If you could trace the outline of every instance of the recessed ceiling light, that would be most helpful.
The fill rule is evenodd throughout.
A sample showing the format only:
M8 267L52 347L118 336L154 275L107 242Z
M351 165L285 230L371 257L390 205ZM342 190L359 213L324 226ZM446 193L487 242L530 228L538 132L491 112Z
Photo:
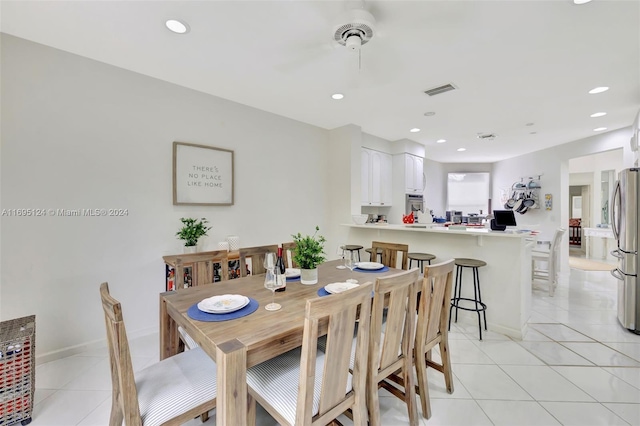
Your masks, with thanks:
M466 151L466 148L458 148L457 151L460 152Z
M344 98L344 95L340 93L336 93L331 96L333 100L339 100Z
M533 135L537 134L538 133L534 131L532 132L529 133Z
M187 24L177 20L171 19L167 20L165 24L168 29L173 32L179 34L184 34L188 32L189 32L189 27Z
M425 116L433 116L437 113L430 111L429 112L425 112L424 115Z
M610 89L608 88L610 87L603 86L601 87L597 87L593 89L588 92L590 94L595 94L604 92Z
M604 116L608 113L604 112L596 112L598 113L591 114L590 117L595 118Z
M409 132L415 133L420 132L421 129L417 128L413 128L409 130L411 131Z
M607 130L607 127L599 127L592 130L596 131L602 131Z
M592 0L573 0L573 3L577 5L580 5L585 4L591 1Z
M532 126L535 124L533 122L529 122L529 123L524 124L527 126Z
M446 139L439 139L435 142L439 144L447 142L446 141Z

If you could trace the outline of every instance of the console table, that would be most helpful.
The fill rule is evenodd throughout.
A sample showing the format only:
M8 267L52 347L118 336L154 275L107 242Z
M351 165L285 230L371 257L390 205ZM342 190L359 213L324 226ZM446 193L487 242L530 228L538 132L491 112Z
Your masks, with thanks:
M604 248L602 252L602 259L606 259L608 252L608 243L609 239L615 239L611 228L583 228L583 233L585 237L586 241L586 254L587 258L591 258L591 238L594 237L603 238Z

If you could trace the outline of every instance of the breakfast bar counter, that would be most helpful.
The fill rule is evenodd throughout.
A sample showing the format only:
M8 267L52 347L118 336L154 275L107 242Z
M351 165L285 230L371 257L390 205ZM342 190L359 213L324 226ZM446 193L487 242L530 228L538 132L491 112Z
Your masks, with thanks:
M348 244L359 244L366 248L371 246L372 241L378 241L408 244L410 252L430 253L436 256L432 264L455 258L472 258L485 261L487 265L479 270L480 285L483 302L487 304L486 317L489 331L501 333L517 339L523 339L531 312L531 250L536 241L529 232L509 232L493 231L483 228L451 229L442 226L417 224L409 225L367 224L363 225L345 224L349 229L347 238ZM472 274L467 271L463 279L462 296L473 298ZM460 310L458 323L474 324L477 330L477 313Z

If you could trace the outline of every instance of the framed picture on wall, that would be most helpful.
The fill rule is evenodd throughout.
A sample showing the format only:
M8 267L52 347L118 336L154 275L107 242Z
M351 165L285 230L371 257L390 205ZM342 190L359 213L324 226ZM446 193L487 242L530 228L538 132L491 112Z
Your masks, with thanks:
M234 152L230 150L203 145L179 142L173 142L173 205L234 205Z

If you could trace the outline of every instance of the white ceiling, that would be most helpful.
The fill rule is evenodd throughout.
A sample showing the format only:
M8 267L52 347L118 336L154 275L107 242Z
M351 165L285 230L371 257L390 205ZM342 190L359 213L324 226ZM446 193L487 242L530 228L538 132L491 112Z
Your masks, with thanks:
M427 157L441 162L491 162L594 135L594 128L602 126L612 130L631 125L640 107L640 2L596 0L578 7L571 0L535 1L366 1L365 6L376 18L377 35L361 49L362 66L358 72L357 55L332 42L333 28L353 2L339 1L69 1L4 1L0 5L1 31L331 130L349 123L359 125L364 132L392 141L408 138L426 145ZM170 17L186 21L192 30L186 35L171 34L163 25ZM423 90L451 82L459 89L430 98ZM595 96L586 93L595 86L609 86L611 90ZM496 140L486 142L477 138L477 133L496 133ZM344 92L346 98L336 102L329 97L334 92ZM591 113L606 111L605 117L589 118ZM413 126L422 129L418 134L408 132ZM426 111L436 112L432 117L423 116ZM442 137L447 143L434 143ZM466 152L455 152L465 146Z

